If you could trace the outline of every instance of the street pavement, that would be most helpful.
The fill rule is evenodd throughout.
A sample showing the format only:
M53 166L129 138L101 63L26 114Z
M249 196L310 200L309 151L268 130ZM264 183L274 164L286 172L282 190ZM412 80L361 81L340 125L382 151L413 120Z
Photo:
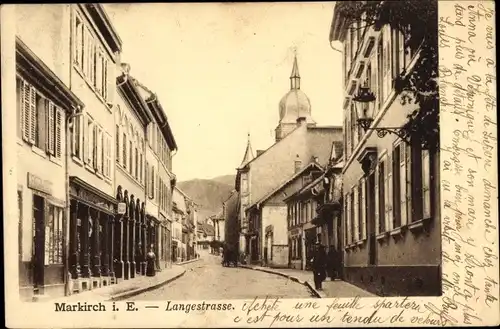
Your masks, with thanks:
M223 267L221 263L221 256L205 254L202 260L182 266L186 269L186 273L178 279L157 289L146 292L127 299L136 301L155 300L181 300L234 299L263 298L267 297L272 298L278 297L285 298L310 298L314 296L310 290L304 285L278 275L243 268Z

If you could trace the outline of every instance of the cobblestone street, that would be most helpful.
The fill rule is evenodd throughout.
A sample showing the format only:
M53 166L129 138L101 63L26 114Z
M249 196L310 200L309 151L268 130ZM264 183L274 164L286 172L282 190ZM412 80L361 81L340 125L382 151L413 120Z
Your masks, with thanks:
M185 300L232 299L276 297L289 298L311 298L313 296L307 287L303 285L277 275L242 268L224 267L220 264L220 257L208 255L200 261L184 265L187 270L185 275L171 283L158 289L143 293L127 300Z

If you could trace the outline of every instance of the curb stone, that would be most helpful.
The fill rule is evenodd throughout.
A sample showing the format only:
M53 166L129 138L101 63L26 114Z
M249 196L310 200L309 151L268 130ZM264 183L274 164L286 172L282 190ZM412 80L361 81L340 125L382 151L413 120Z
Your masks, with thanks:
M121 300L149 291L154 290L171 282L183 276L186 272L185 268L183 271L175 276L170 278L166 280L150 286L139 288L129 291L128 291L111 296L108 300L111 301L117 301Z
M202 258L196 258L198 259L194 259L182 262L176 263L174 264L177 265L183 265L198 261L202 260L200 259Z
M246 265L239 265L239 267L260 271L281 276L288 278L293 281L303 285L307 287L313 294L316 298L323 298L319 291L314 288L308 281L302 281L297 278L297 277L285 274L280 272L264 269L258 268L254 268L250 266Z

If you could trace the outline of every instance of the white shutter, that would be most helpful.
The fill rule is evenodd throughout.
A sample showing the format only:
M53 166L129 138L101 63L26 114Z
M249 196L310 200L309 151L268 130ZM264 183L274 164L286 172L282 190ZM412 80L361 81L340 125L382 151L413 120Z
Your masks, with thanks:
M411 145L405 144L406 146L405 158L406 174L406 195L407 217L407 223L411 223L414 219L414 213L413 215L414 210L412 206L412 191L413 193L412 184L412 153L413 151L410 146Z
M103 135L102 130L99 126L96 131L96 138L97 136L96 145L96 152L97 150L96 156L97 166L96 164L97 170L101 173L103 173Z
M95 81L94 86L95 84L96 89L101 96L102 94L102 82L103 64L102 66L103 56L101 51L96 45L96 51L95 70L96 74Z
M29 84L22 80L22 111L23 133L23 139L28 142L30 142L31 122L31 109L30 104L31 100L30 93L30 88Z
M399 156L400 164L399 162L400 170L399 188L400 190L400 203L401 205L400 210L401 222L400 221L401 226L407 225L407 211L406 204L407 200L406 191L406 163L405 148L403 144L400 144L398 148L399 152Z
M422 190L423 206L423 218L427 218L431 217L430 194L430 176L431 178L430 169L430 155L429 150L423 149L422 152L422 184L423 192Z
M382 104L384 103L388 96L391 90L391 84L392 80L391 71L391 54L390 41L391 39L390 26L386 24L386 32L384 33L385 39L384 37L383 54L383 64L384 80L383 78L384 84L384 90Z
M108 154L107 162L108 160L107 169L107 177L111 178L111 167L113 163L111 157L112 159L112 140L111 135L108 135L108 143L107 156Z
M386 223L386 230L390 231L394 228L393 225L393 214L394 216L393 209L393 158L389 154L385 160L386 166L385 171L384 176L385 174L385 196L384 194L385 202L385 207L386 213L385 217Z
M375 201L374 199L375 209L374 213L375 219L375 230L376 234L382 233L380 231L380 225L379 204L379 183L378 185L380 172L379 170L380 168L380 163L375 166L374 181L375 181L374 188L375 194L374 192Z
M370 78L370 88L374 95L378 95L377 92L377 88L379 88L378 84L377 75L377 68L376 63L375 56L372 56L370 60L371 75ZM375 102L371 102L367 105L370 107L374 107L373 112L375 116L378 112L378 105L377 107L378 97Z
M55 107L53 103L49 101L46 104L48 109L47 124L47 139L48 153L52 155L54 155L55 147Z
M30 85L29 86L29 98L28 102L29 106L29 125L30 123L29 132L29 142L33 144L35 143L36 135L37 132L36 129L38 123L36 121L36 91L34 87Z
M366 179L362 177L361 184L361 215L361 238L364 239L366 238L366 222L367 212L366 185ZM377 189L374 190L377 191Z
M405 58L404 35L402 32L398 31L397 35L398 39L398 50L397 48L398 54L398 62L399 72L397 73L402 73L402 72L406 67L405 62Z
M392 89L392 83L393 79L392 70L393 72L392 66L392 62L396 59L392 57L396 57L392 50L392 37L388 37L386 41L387 44L386 47L389 56L387 59L387 71L386 75L387 79L386 78L387 90L386 97L388 96ZM391 36L391 29L390 25L386 25L389 33L387 34Z
M63 114L61 109L58 108L54 110L55 112L55 155L57 158L61 158L62 154L62 134L63 124L62 122L63 118ZM51 106L55 108L54 104Z
M358 187L354 186L353 190L354 200L354 239L356 239L352 242L358 241L359 239L359 215L360 217L359 210L359 198Z
M345 227L346 235L346 243L347 245L351 244L351 219L352 221L351 214L351 200L350 195L348 192L345 197L346 201L346 223Z
M88 145L87 147L88 141L88 135L87 137L88 129L88 121L89 119L85 116L83 116L83 124L81 133L83 138L82 137L83 156L83 160L86 164L88 161Z
M104 66L105 70L103 75L104 83L102 83L106 86L105 97L105 98L108 103L112 103L114 98L114 93L116 86L116 80L112 77L116 76L114 75L115 69L115 63L112 61L105 60Z

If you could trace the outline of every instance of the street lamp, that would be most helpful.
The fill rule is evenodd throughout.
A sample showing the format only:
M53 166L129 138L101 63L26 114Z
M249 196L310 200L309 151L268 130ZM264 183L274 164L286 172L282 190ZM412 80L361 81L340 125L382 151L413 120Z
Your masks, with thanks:
M355 104L357 119L357 124L366 131L371 130L376 131L378 137L382 138L389 134L394 134L403 140L407 143L410 143L411 131L403 127L370 127L374 119L374 106L369 105L377 99L368 86L367 82L365 81L363 86L360 86L358 94L353 97Z

